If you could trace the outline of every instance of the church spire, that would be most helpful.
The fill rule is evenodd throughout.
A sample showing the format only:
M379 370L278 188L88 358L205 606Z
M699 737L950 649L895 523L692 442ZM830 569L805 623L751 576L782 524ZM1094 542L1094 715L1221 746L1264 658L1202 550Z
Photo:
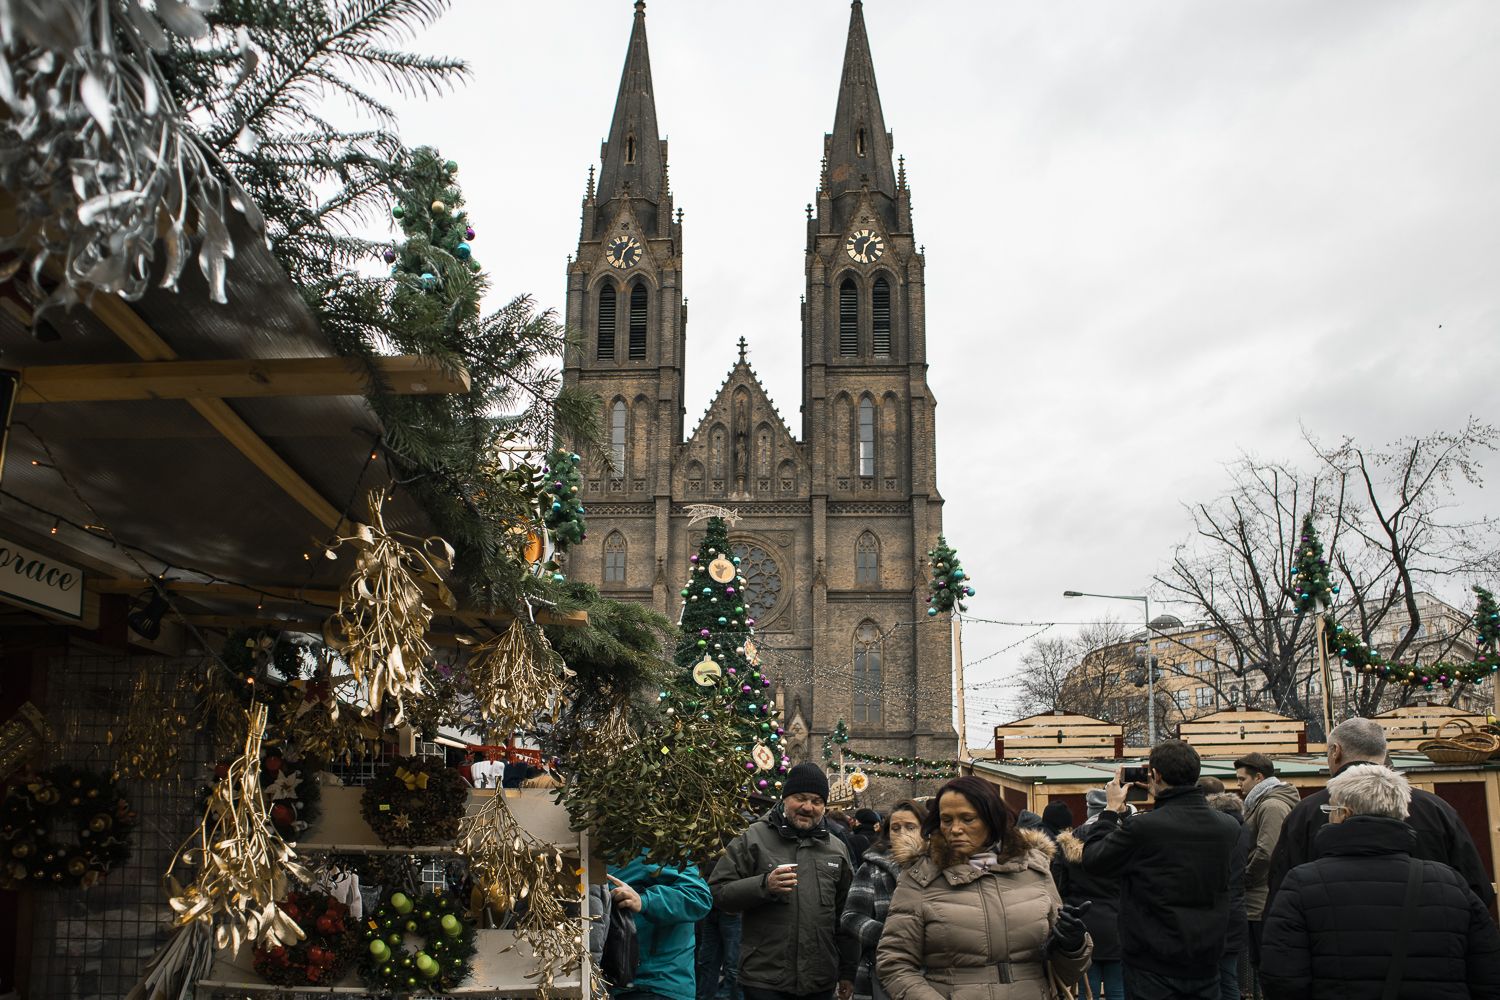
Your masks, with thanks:
M627 192L632 196L656 204L664 194L664 157L658 130L645 25L644 0L637 0L633 27L608 138L601 154L602 163L596 199L602 203Z
M892 161L891 142L885 127L870 49L860 0L853 1L833 131L826 140L828 194L835 199L846 193L858 193L864 188L892 199L896 196L896 180Z

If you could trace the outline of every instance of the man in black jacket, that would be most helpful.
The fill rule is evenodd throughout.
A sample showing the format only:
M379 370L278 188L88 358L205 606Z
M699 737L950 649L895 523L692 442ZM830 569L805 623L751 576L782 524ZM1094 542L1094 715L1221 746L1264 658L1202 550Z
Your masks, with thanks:
M1240 824L1228 815L1208 808L1202 789L1196 786L1200 768L1199 755L1186 743L1172 739L1154 747L1149 758L1150 787L1155 800L1152 811L1123 819L1128 791L1122 768L1106 788L1107 804L1097 823L1112 828L1106 835L1090 839L1083 846L1083 869L1095 875L1117 874L1120 879L1120 933L1127 995L1134 1000L1219 1000L1219 966L1229 925L1231 859L1240 834Z
M1413 788L1406 823L1417 833L1413 857L1445 863L1456 870L1487 909L1491 906L1496 895L1471 837L1453 807L1432 793ZM1314 838L1329 820L1321 808L1329 802L1329 792L1324 788L1302 799L1285 819L1279 841L1271 859L1267 913L1282 882L1293 868L1319 857ZM1350 718L1332 729L1328 743L1328 764L1331 777L1358 766L1384 766L1387 750L1385 734L1377 722L1362 718Z
M1319 859L1292 870L1284 881L1265 922L1260 976L1269 1000L1358 1000L1400 996L1403 1000L1500 999L1500 934L1479 900L1456 871L1443 863L1412 858L1416 833L1404 822L1412 792L1405 777L1383 766L1348 769L1330 782L1329 823L1316 835Z

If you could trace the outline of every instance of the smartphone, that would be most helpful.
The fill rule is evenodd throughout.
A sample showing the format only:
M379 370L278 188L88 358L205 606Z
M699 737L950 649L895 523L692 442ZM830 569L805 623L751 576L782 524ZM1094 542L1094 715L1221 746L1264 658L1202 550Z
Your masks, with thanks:
M1127 766L1123 768L1122 782L1128 784L1134 783L1149 784L1149 768L1145 766Z

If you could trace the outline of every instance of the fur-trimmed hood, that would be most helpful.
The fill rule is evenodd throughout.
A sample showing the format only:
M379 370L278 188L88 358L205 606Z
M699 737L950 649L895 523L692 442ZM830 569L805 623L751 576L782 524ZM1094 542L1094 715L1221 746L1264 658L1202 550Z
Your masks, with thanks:
M1059 834L1056 840L1056 848L1066 862L1073 864L1082 864L1083 842L1076 837L1072 829Z
M1040 830L1013 828L1005 838L988 849L996 855L996 862L982 872L965 861L953 861L946 840L940 832L929 837L927 855L908 869L919 885L926 886L942 875L950 885L962 885L991 872L997 873L1016 872L1029 868L1050 875L1050 866L1057 849L1053 841Z

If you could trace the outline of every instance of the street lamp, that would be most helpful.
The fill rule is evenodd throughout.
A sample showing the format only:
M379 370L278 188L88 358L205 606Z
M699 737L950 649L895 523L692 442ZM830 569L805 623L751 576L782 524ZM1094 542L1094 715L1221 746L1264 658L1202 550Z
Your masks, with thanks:
M1157 741L1157 734L1154 704L1154 664L1150 640L1151 624L1149 597L1145 595L1114 595L1082 592L1067 590L1062 593L1065 598L1091 597L1116 600L1137 601L1143 603L1146 627L1145 653L1148 695L1148 739L1150 746L1154 747Z

